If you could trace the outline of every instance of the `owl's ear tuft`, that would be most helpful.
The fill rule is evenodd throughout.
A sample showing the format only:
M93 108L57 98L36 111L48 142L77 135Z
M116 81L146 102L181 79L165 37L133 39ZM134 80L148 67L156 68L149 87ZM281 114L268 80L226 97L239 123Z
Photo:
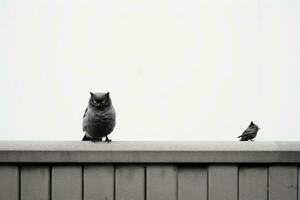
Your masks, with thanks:
M94 93L90 92L91 97L95 97Z
M108 97L109 99L109 94L111 93L107 92L105 95L106 100Z

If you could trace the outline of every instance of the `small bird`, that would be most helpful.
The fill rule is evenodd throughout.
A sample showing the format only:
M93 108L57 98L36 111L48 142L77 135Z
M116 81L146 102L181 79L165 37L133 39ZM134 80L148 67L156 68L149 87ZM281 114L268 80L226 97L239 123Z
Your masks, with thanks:
M108 137L108 136L113 130L115 126L116 116L115 111L110 98L109 93L110 92L104 93L94 93L90 92L90 97L88 105L83 116L83 131L85 132L85 136L83 137L82 141L94 141L92 142L102 141L102 138L105 137L105 142L111 142L111 141Z
M259 129L260 129L257 125L252 122L254 121L251 121L250 125L248 127L238 138L241 138L240 141L246 141L250 140L253 141L253 140L256 136Z

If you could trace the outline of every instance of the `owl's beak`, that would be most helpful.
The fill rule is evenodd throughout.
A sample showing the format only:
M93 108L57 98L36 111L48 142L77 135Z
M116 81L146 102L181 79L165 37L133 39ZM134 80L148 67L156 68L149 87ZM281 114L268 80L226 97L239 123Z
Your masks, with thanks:
M104 106L100 103L95 105L97 106L96 107L102 108Z

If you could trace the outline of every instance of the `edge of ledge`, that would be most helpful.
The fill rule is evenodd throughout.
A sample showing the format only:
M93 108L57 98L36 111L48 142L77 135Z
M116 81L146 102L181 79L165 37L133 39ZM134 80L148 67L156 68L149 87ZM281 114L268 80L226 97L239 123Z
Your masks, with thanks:
M111 143L98 143L75 141L52 141L48 142L44 141L0 141L0 163L130 163L222 163L300 163L300 142L187 142L163 142L159 141L143 142L126 142L114 141Z

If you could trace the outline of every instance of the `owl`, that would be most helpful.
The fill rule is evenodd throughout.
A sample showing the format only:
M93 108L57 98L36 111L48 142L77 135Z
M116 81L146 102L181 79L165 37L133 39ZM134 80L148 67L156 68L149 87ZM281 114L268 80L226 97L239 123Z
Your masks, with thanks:
M89 98L88 106L85 111L83 117L83 130L85 134L82 141L91 141L95 142L100 141L105 137L105 142L111 142L108 136L114 129L116 121L116 115L110 96L109 92L105 93L94 93L90 92L90 100Z

